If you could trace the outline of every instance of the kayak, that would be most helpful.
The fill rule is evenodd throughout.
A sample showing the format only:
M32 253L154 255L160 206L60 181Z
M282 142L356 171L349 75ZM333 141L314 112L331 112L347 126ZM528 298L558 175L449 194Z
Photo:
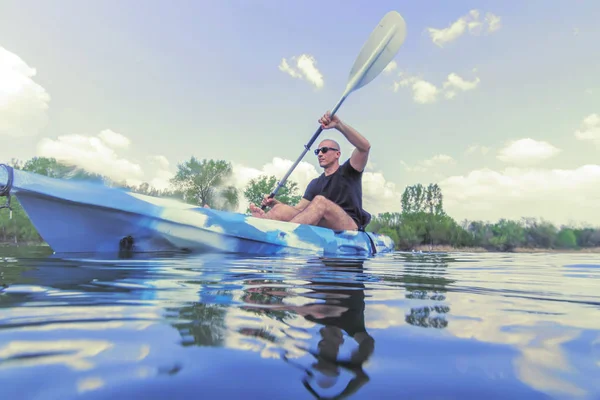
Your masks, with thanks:
M53 178L0 165L0 195L15 195L40 235L55 253L113 253L125 250L133 252L158 252L171 251L239 253L263 255L304 254L331 256L370 256L380 253L388 253L394 251L394 243L388 236L364 231L337 231L323 227L265 219L244 214L200 207L174 199L155 197L133 192L127 189L111 187L101 183Z

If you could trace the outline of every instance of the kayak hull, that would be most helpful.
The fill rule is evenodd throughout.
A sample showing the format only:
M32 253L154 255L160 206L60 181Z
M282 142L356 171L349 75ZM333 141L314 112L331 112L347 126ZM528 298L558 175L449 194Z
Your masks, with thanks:
M292 254L319 254L331 256L366 256L393 251L394 245L389 237L361 231L335 231L322 227L256 218L246 214L209 209L187 204L177 200L147 196L119 188L112 188L99 183L51 178L15 169L12 190L40 235L56 253L112 253L126 250L134 252L153 252L176 251L241 253L265 255Z

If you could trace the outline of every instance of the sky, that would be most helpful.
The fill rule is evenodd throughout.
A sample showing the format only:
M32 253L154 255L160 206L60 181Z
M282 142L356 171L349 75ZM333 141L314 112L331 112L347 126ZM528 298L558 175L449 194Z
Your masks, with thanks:
M318 127L317 119L336 104L343 91L356 56L374 28L389 10L400 12L407 24L406 41L383 73L366 86L351 94L336 114L370 140L372 147L363 182L365 208L372 213L401 211L400 196L407 185L437 183L443 191L445 211L458 221L539 218L559 224L600 226L600 64L599 2L582 0L509 2L489 1L375 1L369 4L359 1L216 1L140 2L59 0L54 2L1 1L0 8L0 162L41 156L54 157L132 184L147 182L162 189L181 163L192 157L229 160L234 168L233 184L242 189L250 179L264 173L283 177ZM308 152L290 177L303 190L310 180L322 172L313 154ZM317 142L330 137L341 144L343 162L354 148L338 131L324 131ZM240 211L247 206L242 196Z

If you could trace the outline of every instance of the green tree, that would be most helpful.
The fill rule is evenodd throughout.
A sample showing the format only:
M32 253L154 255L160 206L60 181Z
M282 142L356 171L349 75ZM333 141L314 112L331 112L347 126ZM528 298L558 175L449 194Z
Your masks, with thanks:
M488 224L481 221L473 221L469 223L467 230L471 237L472 245L480 247L484 247L484 248L489 246L489 242L493 235L492 227Z
M260 205L265 195L271 193L275 188L277 184L277 178L273 176L262 175L255 179L251 179L244 190L244 196L249 203ZM299 191L297 183L288 179L278 192L276 198L280 202L293 206L295 206L300 201L302 196Z
M557 235L556 243L558 248L569 249L573 249L577 247L577 238L573 230L569 228L563 227Z
M10 211L6 209L0 209L0 241L15 244L21 244L25 242L42 242L41 238L34 227L17 198L13 196L11 200L12 218L10 218ZM0 204L4 205L4 198L0 198Z
M417 232L415 227L409 224L403 224L396 229L397 235L397 240L393 242L396 244L396 249L409 250L422 243L422 239ZM385 231L382 229L384 233Z
M393 213L389 212L385 212L373 217L366 230L370 232L379 232L382 228L386 227L390 227L394 229L398 229L401 223L402 219L402 214L395 212Z
M238 207L239 196L235 187L231 185L227 185L228 180L232 177L232 168L231 163L221 160L199 160L192 156L189 160L178 165L178 170L176 174L171 180L175 192L181 193L184 201L202 206L207 205L214 208L230 210Z
M26 161L20 169L30 172L54 178L65 179L70 179L102 181L105 179L100 174L92 173L78 167L59 162L55 158L39 157L34 157L31 159Z
M443 197L440 187L436 184L429 184L426 188L421 184L416 184L405 188L401 200L402 214L425 213L439 215L443 214Z
M426 190L426 201L427 211L431 214L440 215L444 214L443 207L443 196L440 187L436 184L429 184Z
M596 229L588 227L581 229L575 229L574 232L576 236L577 242L578 247L600 247L600 229Z
M526 237L525 241L528 246L534 248L554 248L558 231L558 230L552 223L545 221L538 222L537 220L529 218L523 218L525 225L525 233Z
M518 222L502 219L492 226L493 237L490 239L489 243L498 250L505 251L512 251L517 247L523 245L525 241L525 230Z
M422 184L418 184L406 187L403 193L401 201L402 211L403 214L408 214L421 212L425 211L426 195L426 191Z
M456 241L457 231L460 227L456 223L451 217L444 215L430 213L426 217L428 221L427 231L429 242L433 245L439 244L452 243Z

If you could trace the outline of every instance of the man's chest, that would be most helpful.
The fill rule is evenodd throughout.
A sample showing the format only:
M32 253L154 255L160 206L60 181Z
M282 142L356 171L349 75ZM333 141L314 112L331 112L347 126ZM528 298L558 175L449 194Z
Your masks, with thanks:
M332 195L345 191L351 188L352 183L346 176L334 174L330 176L325 176L320 178L317 185L319 193L325 196Z

